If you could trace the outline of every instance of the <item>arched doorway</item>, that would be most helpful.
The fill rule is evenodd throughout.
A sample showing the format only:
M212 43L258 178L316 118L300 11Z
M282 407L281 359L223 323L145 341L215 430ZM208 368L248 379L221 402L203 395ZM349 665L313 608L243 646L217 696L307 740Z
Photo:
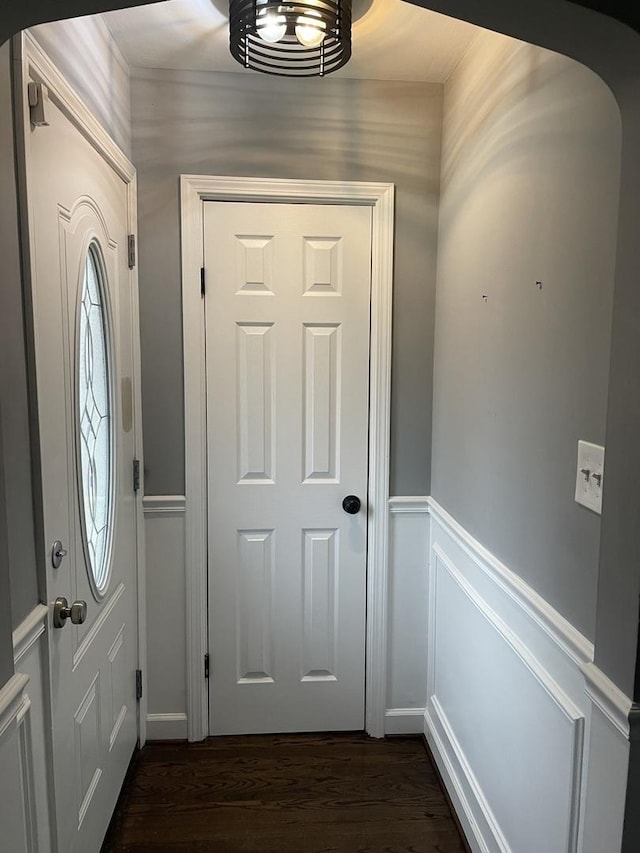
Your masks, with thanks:
M640 363L640 337L638 330L640 297L634 282L640 258L635 222L640 221L640 162L635 154L640 148L640 62L637 58L638 35L622 24L561 0L531 4L527 9L514 9L498 0L479 4L464 0L445 0L419 4L563 53L591 67L610 87L618 102L622 115L623 149L617 271L607 438L607 492L603 517L597 621L596 664L628 695L638 696L634 686L637 635L638 567L640 563L640 534L633 497L635 483L640 472L640 452L634 444L640 425L640 402L635 394L636 380L633 367ZM6 34L52 15L34 3L3 12L0 33ZM111 7L142 4L117 2L103 3L77 0L64 5L68 15L85 14Z

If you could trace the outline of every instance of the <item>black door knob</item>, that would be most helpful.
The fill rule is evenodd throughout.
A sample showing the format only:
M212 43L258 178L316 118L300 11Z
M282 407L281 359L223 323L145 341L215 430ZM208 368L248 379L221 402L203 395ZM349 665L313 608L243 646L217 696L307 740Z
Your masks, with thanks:
M342 505L345 512L349 514L357 514L361 507L361 501L357 496L353 495L349 495L344 498Z

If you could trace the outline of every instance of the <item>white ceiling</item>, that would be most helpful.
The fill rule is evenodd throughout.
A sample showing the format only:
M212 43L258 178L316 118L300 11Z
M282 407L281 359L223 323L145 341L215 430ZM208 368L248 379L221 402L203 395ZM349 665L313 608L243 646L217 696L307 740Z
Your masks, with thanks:
M352 39L353 50L350 62L334 75L351 78L444 82L468 47L478 30L473 26L398 0L374 0L367 12L353 24ZM242 68L229 54L227 18L208 0L167 0L165 2L108 13L102 15L130 66L165 68L185 70L207 70L255 73Z

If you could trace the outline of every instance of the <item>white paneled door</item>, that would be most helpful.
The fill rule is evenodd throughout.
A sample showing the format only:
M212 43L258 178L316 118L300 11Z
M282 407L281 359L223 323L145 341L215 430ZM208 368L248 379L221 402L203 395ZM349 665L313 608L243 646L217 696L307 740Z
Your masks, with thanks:
M259 203L205 202L206 325L210 624L210 731L214 734L363 729L364 716L369 344L371 260L371 207L360 206Z
M33 278L33 318L42 481L46 592L51 609L49 624L53 777L57 847L60 853L95 853L99 850L137 740L136 677L137 654L136 515L132 468L136 448L132 388L136 350L131 276L127 260L128 186L68 116L52 90L47 106L48 127L27 126L26 137Z

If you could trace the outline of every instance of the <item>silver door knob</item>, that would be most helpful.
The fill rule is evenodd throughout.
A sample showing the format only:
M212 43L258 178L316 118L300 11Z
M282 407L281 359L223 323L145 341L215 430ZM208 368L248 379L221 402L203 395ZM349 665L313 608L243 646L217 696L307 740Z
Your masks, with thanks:
M67 599L64 597L59 597L54 601L53 620L54 628L63 628L69 618L73 624L79 625L85 622L87 614L87 603L81 599L74 602L69 606Z

